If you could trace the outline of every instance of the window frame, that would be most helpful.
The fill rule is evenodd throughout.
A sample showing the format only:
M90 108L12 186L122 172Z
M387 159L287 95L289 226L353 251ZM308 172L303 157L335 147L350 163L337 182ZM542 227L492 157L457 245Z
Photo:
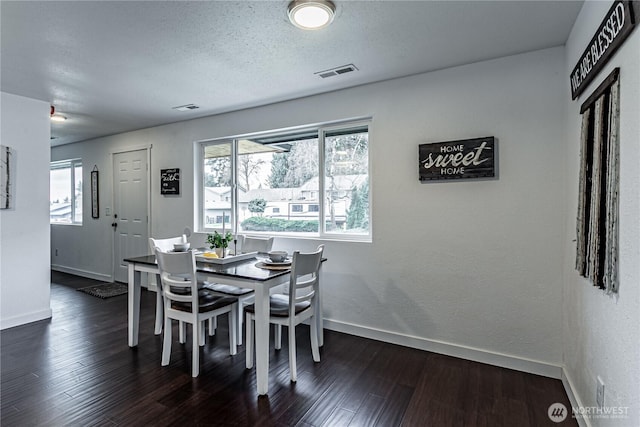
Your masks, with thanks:
M83 226L84 208L84 170L82 162L82 159L75 158L77 159L71 159L55 161L50 162L50 173L54 170L70 169L70 204L71 212L70 216L71 222L59 222L51 221L51 215L50 218L50 225L79 226ZM80 177L82 184L82 191L79 202L82 206L82 215L79 221L76 221L76 204L77 200L75 192L76 186L76 168L82 168L81 176Z
M204 192L205 186L204 163L206 146L229 143L231 147L231 222L226 229L234 234L238 233L237 215L238 205L238 143L240 139L284 137L288 134L302 134L308 132L317 132L318 146L318 210L319 228L318 232L293 233L281 234L277 232L265 232L251 231L245 233L255 235L272 235L280 238L313 239L362 242L372 242L373 234L372 190L371 131L373 122L371 117L303 126L217 138L207 139L193 142L198 146L194 151L196 157L195 179L194 192L195 208L194 225L198 232L204 233L221 232L221 227L207 226L204 212L205 196ZM325 135L340 130L359 129L366 128L368 137L367 144L367 177L369 188L368 196L369 204L369 225L367 234L327 232L325 217L325 181L326 177L325 164Z

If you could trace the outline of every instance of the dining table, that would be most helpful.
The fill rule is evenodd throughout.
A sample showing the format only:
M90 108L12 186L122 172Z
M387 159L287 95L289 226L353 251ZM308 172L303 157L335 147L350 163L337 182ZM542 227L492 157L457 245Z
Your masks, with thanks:
M252 289L255 295L255 359L257 391L259 395L268 395L269 349L269 336L270 292L274 287L290 282L290 269L267 269L258 258L250 258L224 264L202 261L197 261L196 265L198 280L207 280L217 283ZM152 274L158 276L159 272L155 255L147 255L123 259L128 263L128 346L134 347L138 345L140 306L141 284L142 273ZM316 312L315 321L317 321L319 345L323 346L322 304L320 294L316 300ZM158 335L160 326L157 320L155 331ZM157 316L156 319L162 319L162 316Z

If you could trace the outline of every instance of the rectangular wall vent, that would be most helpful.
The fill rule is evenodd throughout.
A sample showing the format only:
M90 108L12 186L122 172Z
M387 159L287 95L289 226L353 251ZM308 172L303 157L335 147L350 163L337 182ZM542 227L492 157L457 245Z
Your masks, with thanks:
M180 111L187 111L194 110L200 108L200 107L194 104L187 104L180 106L172 107L172 109Z
M322 78L326 78L340 75L358 70L359 69L352 64L346 65L323 71L314 73Z

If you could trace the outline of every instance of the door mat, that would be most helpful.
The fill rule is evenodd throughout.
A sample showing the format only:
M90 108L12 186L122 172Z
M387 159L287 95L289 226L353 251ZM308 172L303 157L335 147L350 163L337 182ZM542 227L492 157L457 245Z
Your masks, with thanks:
M104 284L96 285L82 288L78 288L77 290L88 294L94 296L104 299L128 293L128 285L120 283L106 283Z

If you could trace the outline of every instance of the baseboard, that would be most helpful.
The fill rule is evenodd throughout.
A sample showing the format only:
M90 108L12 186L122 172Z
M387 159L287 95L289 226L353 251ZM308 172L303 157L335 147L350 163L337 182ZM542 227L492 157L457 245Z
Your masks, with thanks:
M51 270L57 271L92 279L107 282L113 282L113 275L101 274L93 272L60 265L55 264L51 264Z
M578 408L583 407L582 403L578 395L574 391L573 383L570 378L565 368L563 366L562 371L562 381L563 385L571 404L572 408ZM580 427L591 427L590 419L583 417L575 417ZM571 408L568 408L569 412L572 413Z
M432 352L488 364L557 379L562 379L562 367L541 361L523 358L518 356L493 352L483 349L466 346L396 333L333 320L324 318L324 328L336 331L376 340Z
M42 320L49 319L52 317L52 311L50 308L48 309L34 312L13 317L5 319L0 319L0 329L2 330Z

